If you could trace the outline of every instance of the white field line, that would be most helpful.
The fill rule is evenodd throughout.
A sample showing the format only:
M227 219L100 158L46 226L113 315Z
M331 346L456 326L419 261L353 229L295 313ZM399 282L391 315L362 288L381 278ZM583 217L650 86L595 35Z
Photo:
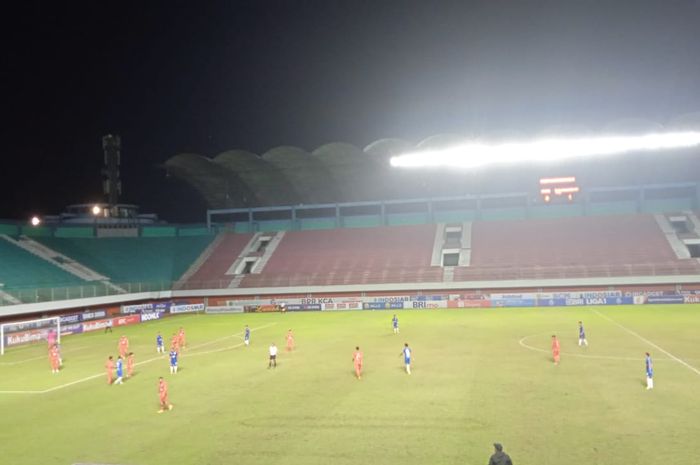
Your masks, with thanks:
M194 349L211 345L224 340L228 339L232 337L238 337L240 338L242 333L237 333L233 335L226 336L197 345L192 347L191 349ZM273 324L269 324L256 329L262 329L272 325L276 323L273 323Z
M634 358L630 357L608 356L602 355L580 354L565 352L561 352L561 355L583 358L602 359L614 360L631 361L636 361L638 362L644 359L641 357ZM545 334L549 335L552 332L547 332L545 333L540 333L526 336L522 338L518 341L519 345L529 350L540 352L548 354L552 354L550 350L540 348L532 346L524 342L528 339Z
M561 352L562 355L581 358L628 361L633 361L640 362L644 360L643 357L631 357L611 356L603 355L583 354L567 352ZM551 350L541 348L530 345L524 341L531 338L543 335L548 335L552 332L543 332L522 337L518 342L520 346L529 350L549 354L551 354ZM671 357L660 357L656 360L673 360ZM559 333L563 333L563 331L559 331ZM582 350L586 350L584 347Z
M49 354L30 358L11 362L0 362L0 366L9 366L16 365L36 360L44 359L48 359L48 355ZM88 348L87 346L82 346L78 347L74 347L66 349L61 349L61 355L74 352Z
M94 379L105 376L105 373L99 373L101 374L94 375L87 377L71 382L51 388L38 392L41 394L43 394L68 387L77 384ZM144 363L146 362L141 362Z
M105 373L100 373L83 378L64 384L53 387L45 390L37 391L23 391L19 390L11 391L0 391L0 394L45 394L84 382L104 376L105 376ZM201 352L189 354L188 356L203 355L205 354L219 352L239 347L244 343L240 343L233 346ZM135 363L135 366L142 365L158 360L163 360L166 356L161 354L160 356L145 360ZM217 342L234 337L240 338L243 333L237 333L232 335L222 337L215 340ZM255 328L251 328L251 332L269 327L277 324L275 322ZM194 349L209 345L215 341L208 341L208 342L194 346L190 349Z
M700 375L700 370L692 366L683 360L677 357L659 346L651 341L645 338L637 333L626 327L607 316L594 309L593 311L601 317L609 321L628 333L636 337L642 341L655 348L669 357L674 360L683 365L692 371L699 375Z
M225 348L216 349L200 352L193 353L189 353L187 357L191 357L200 355L204 355L214 353L225 351L243 346L246 343L242 342L232 346L224 347ZM240 337L242 336L237 336Z

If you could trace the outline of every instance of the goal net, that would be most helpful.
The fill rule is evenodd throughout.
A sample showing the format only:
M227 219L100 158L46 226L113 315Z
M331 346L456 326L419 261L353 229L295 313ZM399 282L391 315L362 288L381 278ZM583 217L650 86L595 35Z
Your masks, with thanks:
M3 355L7 349L14 347L43 341L47 343L50 339L60 344L61 330L60 317L45 318L0 324L0 355Z

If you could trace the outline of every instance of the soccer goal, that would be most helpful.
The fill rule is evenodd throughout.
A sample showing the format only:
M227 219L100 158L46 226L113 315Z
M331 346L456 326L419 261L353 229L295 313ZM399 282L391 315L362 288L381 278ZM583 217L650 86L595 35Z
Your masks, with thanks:
M60 344L61 330L60 317L50 317L48 318L37 319L1 324L0 327L0 355L3 355L7 349L12 347L34 343L40 341L47 341L50 337Z

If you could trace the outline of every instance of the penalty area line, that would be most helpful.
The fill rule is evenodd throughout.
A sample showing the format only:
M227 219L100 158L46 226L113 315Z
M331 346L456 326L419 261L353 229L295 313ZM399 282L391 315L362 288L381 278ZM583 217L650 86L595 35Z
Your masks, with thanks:
M8 390L4 391L0 391L0 394L40 394L44 391L21 391Z
M683 360L667 351L656 344L628 328L619 323L611 318L601 313L597 310L593 308L593 312L617 326L621 329L653 347L697 374L700 375L700 370L692 366Z
M46 359L48 355L44 355L21 360L9 362L0 362L0 365L5 366L11 366L38 360ZM68 348L70 349L61 350L61 354L71 353L88 348L87 346L80 346L82 347Z
M48 393L105 376L105 373L100 373L83 378L64 384L53 387L45 390L37 391L0 391L0 394L44 394ZM241 343L233 346L207 351L191 353L187 356L203 355L228 350L242 346L245 343ZM166 358L165 354L160 356L145 360L135 363L135 366L143 365L158 360L162 360ZM234 337L239 337L240 339L242 333L238 333L227 336L214 340L217 342ZM269 327L278 324L276 323L272 323L255 328L251 328L251 332ZM209 345L215 341L209 341L209 342L193 346L192 349Z

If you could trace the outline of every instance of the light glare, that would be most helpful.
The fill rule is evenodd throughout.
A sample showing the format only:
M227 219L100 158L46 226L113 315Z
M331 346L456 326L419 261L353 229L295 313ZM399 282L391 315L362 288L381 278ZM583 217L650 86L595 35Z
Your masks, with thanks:
M391 165L397 167L451 167L467 169L490 165L525 162L551 162L574 158L584 158L603 155L611 155L637 151L664 150L686 148L700 145L700 132L686 132L654 133L636 136L609 136L570 138L554 138L529 141L494 144L480 143L469 143L445 149L410 153L390 158Z
M542 178L540 179L540 183L541 185L552 184L556 184L569 183L576 182L576 178L572 176L570 177L548 178Z

